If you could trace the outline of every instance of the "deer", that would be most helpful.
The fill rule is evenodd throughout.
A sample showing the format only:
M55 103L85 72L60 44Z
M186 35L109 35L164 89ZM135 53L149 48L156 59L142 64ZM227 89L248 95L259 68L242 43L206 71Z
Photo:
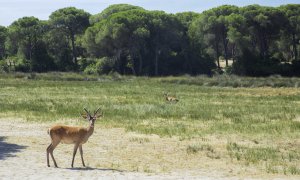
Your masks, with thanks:
M180 100L176 98L176 97L168 95L168 93L164 93L165 99L166 101L171 102L172 102L176 103Z
M82 164L85 168L85 162L84 164L82 145L88 141L89 137L93 134L94 130L94 124L96 120L97 119L103 116L103 113L99 113L100 108L99 107L96 111L95 110L93 116L85 107L84 109L86 113L80 115L84 118L89 121L89 126L87 127L78 127L63 125L56 125L47 130L49 135L50 135L51 141L50 145L48 146L46 150L47 154L47 166L50 167L49 160L49 154L50 154L56 168L58 167L53 155L54 150L60 142L67 144L74 144L73 155L71 167L73 168L74 160L78 147L80 152Z

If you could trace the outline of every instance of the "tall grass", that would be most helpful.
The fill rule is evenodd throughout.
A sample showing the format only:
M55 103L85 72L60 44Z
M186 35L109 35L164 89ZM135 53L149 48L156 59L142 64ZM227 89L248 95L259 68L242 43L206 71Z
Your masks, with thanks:
M270 134L279 136L288 134L298 136L296 132L300 130L300 103L300 90L296 88L230 88L210 87L180 83L174 83L171 78L155 78L113 77L109 76L95 77L93 81L87 80L82 75L74 74L74 78L80 80L68 79L73 74L62 74L61 80L57 80L55 73L50 74L36 74L34 80L26 78L16 78L4 76L0 79L0 116L20 117L30 120L47 121L63 119L78 119L83 108L95 109L100 106L104 112L105 118L99 123L112 127L125 127L127 130L150 134L157 134L163 136L185 136L189 137L200 136L207 134L222 134L234 133L251 135ZM180 101L176 104L165 103L163 95L164 92L168 92L178 97ZM180 78L188 81L189 77Z
M190 76L182 77L172 77L164 78L160 79L160 81L168 83L186 84L193 85L205 86L212 87L210 86L223 87L231 87L235 88L240 87L277 87L275 88L282 87L293 87L298 88L300 85L300 78L292 77L293 78L282 77L278 75L274 75L269 77L243 77L232 75L217 75L212 78L206 76L188 77Z

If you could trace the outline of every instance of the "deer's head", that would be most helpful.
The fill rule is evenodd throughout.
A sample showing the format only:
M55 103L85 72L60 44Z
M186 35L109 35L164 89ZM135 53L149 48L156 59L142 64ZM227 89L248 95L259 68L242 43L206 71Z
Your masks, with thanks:
M83 117L83 118L89 121L91 127L94 127L94 124L96 120L97 119L103 116L103 112L100 113L100 109L99 107L96 111L95 110L93 115L91 115L91 114L85 107L84 109L86 113L80 115Z

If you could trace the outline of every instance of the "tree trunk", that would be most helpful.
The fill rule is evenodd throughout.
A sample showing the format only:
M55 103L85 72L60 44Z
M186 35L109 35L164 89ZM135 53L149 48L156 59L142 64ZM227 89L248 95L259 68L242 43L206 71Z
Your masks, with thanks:
M76 66L77 64L77 56L75 44L75 36L73 32L71 32L71 38L72 48L73 62Z
M133 74L134 76L138 75L136 73L136 67L135 69L136 65L135 60L134 61L135 57L134 53L129 53L128 57L127 55L127 60L130 65L131 63L130 67Z
M297 47L297 43L295 34L294 32L292 36L293 40L293 48L294 60L298 60L298 54Z
M155 54L155 76L158 76L158 57L160 53L160 52L161 51L156 49Z
M264 45L264 41L262 33L260 33L258 34L260 46L260 54L261 58L265 59L265 54Z
M143 63L141 54L139 52L138 56L139 60L139 70L138 71L139 75L142 75L142 71Z
M121 59L121 57L122 49L118 49L117 51L116 49L115 56L116 66L118 70L118 71L120 74L123 70Z
M216 54L217 58L216 56L217 61L217 65L219 69L220 67L219 54L218 42L217 40L215 46L216 44Z
M223 30L222 40L223 42L224 52L224 56L226 63L226 67L228 67L228 49L227 44L228 46L228 40L227 39L225 30Z
M234 43L232 46L232 57L233 63L235 61L236 55L236 46Z
M261 57L265 60L267 58L268 52L268 41L267 36L264 31L260 31L259 35L260 43L260 51Z

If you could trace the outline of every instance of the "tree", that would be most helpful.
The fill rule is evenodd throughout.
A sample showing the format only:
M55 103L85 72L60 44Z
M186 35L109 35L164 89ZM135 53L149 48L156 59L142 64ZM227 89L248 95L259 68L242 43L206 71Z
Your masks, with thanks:
M283 6L282 6L279 8L284 14L287 19L288 23L283 28L283 32L282 36L285 36L283 37L281 42L283 42L287 48L285 49L289 49L289 46L292 46L292 56L294 61L299 60L298 50L298 46L300 41L300 5L298 4L291 4Z
M199 13L191 12L184 12L180 13L176 13L175 15L176 17L184 27L186 32L187 30L188 32L189 27L193 21L194 20L199 17L200 17L200 14Z
M144 10L144 9L140 7L127 4L113 4L115 5L110 5L109 7L105 9L100 13L97 14L90 17L90 23L93 24L94 24L101 21L105 19L106 19L110 18L108 17L119 12L127 11L136 9L137 10Z
M50 15L50 22L53 27L62 32L71 40L72 53L72 57L74 64L77 64L77 55L75 41L76 35L83 33L85 29L89 26L89 20L90 14L82 10L78 9L74 7L70 7L66 8L60 9L54 12Z
M54 65L53 60L49 55L44 42L43 38L47 29L45 21L41 21L34 17L25 17L21 18L14 22L8 28L8 37L6 42L9 55L11 56L15 56L17 55L22 62L15 62L20 65L16 68L25 71L33 71L42 72L54 69Z
M227 34L227 36L229 44L231 51L231 56L233 60L234 62L238 56L242 55L243 48L248 47L249 45L248 41L248 37L246 33L247 31L246 19L241 15L239 14L229 14L231 15L225 17L226 25L228 29Z
M67 36L65 36L64 32L61 31L56 29L49 28L48 30L43 37L43 40L45 43L46 48L49 54L53 60L58 71L71 71L75 69L76 69L76 63L75 65L72 59L72 51L69 45L69 40Z
M137 75L159 75L184 72L182 67L185 63L185 59L181 59L187 57L183 54L187 52L183 46L187 43L186 31L187 29L175 15L170 15L160 11L147 11L140 9L130 9L132 10L122 11L112 14L86 30L84 38L85 46L89 54L96 57L114 57L110 59L115 59L115 70L123 74L126 73L131 73Z
M261 58L265 60L270 56L270 46L275 45L275 40L279 39L280 33L281 28L286 24L286 20L283 13L276 8L268 7L263 7L256 5L251 5L243 8L241 10L242 15L245 17L248 28L248 34L249 34L252 46L252 52L258 51Z
M5 43L7 36L7 28L3 26L0 26L0 60L4 58L5 58L6 54L5 49Z
M84 37L85 41L85 45L89 54L96 57L104 57L106 56L115 58L115 70L121 73L125 73L128 68L134 74L138 75L142 74L143 64L143 60L142 55L144 50L146 50L145 45L150 34L147 28L147 22L150 22L149 13L144 10L132 9L132 10L117 12L95 24L91 27L87 29Z
M204 12L200 17L195 19L191 24L189 30L189 35L192 45L198 49L196 50L202 53L200 54L204 54L206 53L213 57L217 63L217 67L220 68L220 63L219 59L220 55L220 42L221 38L220 35L217 30L217 18L214 16L209 12Z
M36 49L37 42L41 36L41 27L39 23L40 23L38 19L34 17L23 17L12 23L13 24L9 26L9 33L8 38L9 44L8 48L11 48L10 52L13 54L15 53L19 53L20 55L25 56L23 57L31 62L32 58L33 52L35 47Z
M203 14L199 18L194 21L191 27L191 32L199 31L200 32L199 36L202 36L200 37L196 37L201 39L207 48L207 52L213 56L215 56L217 63L217 64L220 69L220 65L219 58L222 53L221 52L221 48L223 48L223 54L226 62L226 66L228 66L228 60L230 56L229 47L229 43L228 34L229 28L227 24L226 17L230 15L238 12L238 7L234 6L226 5L208 10L202 13Z
M80 71L104 73L115 71L121 74L146 75L152 76L189 74L196 75L202 73L211 74L211 70L217 66L221 70L220 61L223 57L226 62L226 66L229 66L228 60L233 60L233 67L225 69L227 73L231 72L243 75L262 76L273 74L292 75L297 73L300 66L299 52L300 36L300 5L294 4L281 6L277 8L254 5L239 8L235 6L225 5L207 10L202 13L186 12L174 14L168 14L162 11L148 11L140 7L126 4L119 4L110 6L101 12L93 16L82 10L71 7L60 9L51 14L49 21L41 21L34 17L28 17L20 18L7 28L0 26L0 59L7 58L12 59L22 65L18 69L24 71L34 71L41 72L51 70L68 71L77 70L80 64ZM76 59L80 58L79 65Z

